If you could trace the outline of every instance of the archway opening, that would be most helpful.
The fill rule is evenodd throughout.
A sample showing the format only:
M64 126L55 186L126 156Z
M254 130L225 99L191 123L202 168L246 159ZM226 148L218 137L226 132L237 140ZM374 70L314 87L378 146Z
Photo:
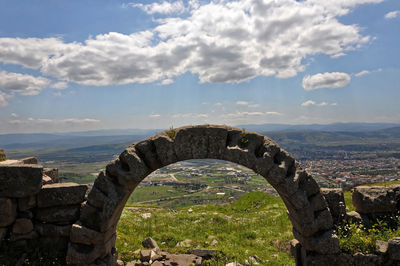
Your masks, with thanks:
M293 265L293 260L289 254L289 242L293 237L291 224L287 216L285 205L273 187L261 176L246 167L231 162L211 159L202 159L177 162L159 169L148 176L136 187L126 204L117 227L118 235L116 243L120 257L125 263L140 258L139 249L144 249L141 242L148 237L152 237L163 251L175 254L198 254L202 252L207 252L203 260L204 265L224 265L230 262L236 261L242 264L249 263L258 263L262 265ZM207 253L214 253L210 257Z

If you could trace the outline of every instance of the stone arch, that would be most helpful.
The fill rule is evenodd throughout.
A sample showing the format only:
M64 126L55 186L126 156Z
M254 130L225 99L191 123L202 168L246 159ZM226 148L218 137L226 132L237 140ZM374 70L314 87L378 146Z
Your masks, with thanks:
M191 159L218 159L233 162L248 167L265 178L276 190L286 205L289 217L292 223L294 236L301 243L303 255L333 254L339 252L338 237L334 234L332 219L330 211L318 185L309 173L301 168L292 156L267 137L260 134L226 126L203 125L184 127L168 130L148 139L130 145L100 173L95 181L86 201L82 206L79 220L72 226L67 256L67 262L72 264L95 265L111 265L115 251L116 227L123 209L130 195L138 184L152 172L160 168L176 162Z

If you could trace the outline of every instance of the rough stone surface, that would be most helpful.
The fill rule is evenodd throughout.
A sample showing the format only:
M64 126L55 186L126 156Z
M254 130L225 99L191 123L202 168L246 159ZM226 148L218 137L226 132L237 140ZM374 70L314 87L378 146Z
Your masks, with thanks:
M114 235L110 240L103 244L99 245L90 245L90 246L82 244L75 244L70 242L68 248L66 259L67 263L72 264L85 265L89 265L99 258L102 258L110 254L112 250L115 246L116 235Z
M376 214L396 212L398 207L397 205L398 203L399 197L397 194L397 186L390 186L386 187L380 186L360 186L353 189L352 200L357 212L367 214Z
M73 205L69 206L59 206L46 208L42 208L37 210L35 218L39 221L47 223L66 222L73 222L77 221L79 217L79 213L80 205Z
M333 230L330 230L316 236L310 237L306 237L302 236L299 232L297 232L294 228L293 231L295 238L299 240L303 247L307 250L316 252L320 254L334 254L339 252L339 241L338 237L334 234Z
M76 224L73 224L71 229L70 236L71 241L75 243L79 243L88 245L97 244L103 244L109 240L116 232L116 228L115 226L109 229L107 232L103 233L87 228L83 226L79 223L74 223Z
M334 225L335 224L337 224L345 220L346 216L346 209L343 190L339 188L322 188L321 191L322 194L326 200L332 216Z
M44 168L43 170L43 174L48 176L52 179L53 183L59 183L59 173L57 168Z
M21 198L31 196L36 194L40 191L42 184L42 177L43 167L39 165L19 165L0 165L0 197L6 197Z
M38 162L37 158L33 157L26 157L28 158L19 159L19 161L23 164L38 164Z
M396 237L388 241L388 247L387 252L392 260L398 261L399 266L400 264L400 237Z
M54 184L52 183L54 183L52 179L48 176L44 174L43 173L42 181L42 185Z
M150 237L146 238L146 239L142 241L142 246L145 248L149 248L153 249L154 248L159 249L159 247L156 241Z
M385 254L387 252L388 246L388 242L379 240L377 240L376 243L376 252L379 254Z
M22 218L18 218L13 225L12 229L12 233L15 234L27 234L33 231L33 225L31 220L30 219Z
M37 204L39 208L50 207L54 206L71 205L83 203L87 187L86 185L80 185L76 183L58 183L54 184L44 185L37 196Z
M17 210L17 205L12 199L6 198L0 198L0 227L5 227L13 223L16 217L17 213L16 208Z
M35 207L36 207L36 196L28 196L30 197L19 198L18 201L18 210L21 211L26 211L31 209Z
M36 223L34 227L35 229L40 235L50 237L69 237L70 235L71 227L73 226L69 225L58 225L47 223Z
M203 258L209 258L213 256L215 253L216 255L216 250L214 249L193 249L189 251L191 252L190 253Z

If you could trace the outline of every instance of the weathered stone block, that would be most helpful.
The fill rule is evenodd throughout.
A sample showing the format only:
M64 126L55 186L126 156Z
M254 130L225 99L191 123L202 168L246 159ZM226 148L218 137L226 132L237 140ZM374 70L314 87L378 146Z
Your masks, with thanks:
M110 240L104 244L98 245L89 245L91 246L80 244L69 243L66 259L67 263L72 264L85 265L89 265L95 261L96 259L104 257L111 252L115 246L116 234L110 238Z
M43 167L39 165L2 165L0 168L0 197L6 197L21 198L31 196L36 194L40 191L42 183L42 177Z
M29 157L25 158L18 160L23 164L38 164L38 162L37 158L33 157Z
M69 237L70 235L71 227L73 226L69 225L58 225L47 223L36 223L34 229L42 236L51 237L55 238L62 237Z
M396 193L392 187L372 186L359 186L354 189L352 196L353 204L355 207L357 212L361 213L370 214L374 214L391 213L397 211L397 197Z
M37 196L37 204L39 208L57 206L68 205L81 204L84 200L87 187L86 185L81 185L74 183L58 183L54 184L44 185Z
M22 235L23 234L27 234L33 231L33 225L31 220L30 219L22 218L18 218L13 225L12 229L12 233L14 234L18 234Z
M322 193L317 193L309 198L310 204L313 210L316 211L324 210L327 206L328 207L327 203Z
M36 215L35 218L39 221L48 223L65 222L72 222L70 223L77 221L79 217L80 205L72 205L70 206L58 206L54 207L44 208L37 209Z
M36 196L28 196L30 197L19 198L18 201L18 207L19 211L26 211L35 207L36 207Z
M0 198L0 227L5 227L13 223L17 215L17 204L12 199L6 198Z
M48 176L44 174L43 173L42 181L42 185L54 184L52 183L54 183L52 179Z
M97 244L103 244L109 240L116 232L116 225L111 228L106 232L102 233L88 228L78 223L74 223L76 224L73 224L71 229L70 236L71 241L75 243L79 243L88 245Z
M344 198L343 190L340 188L323 188L322 187L321 192L326 200L332 216L334 225L335 224L337 224L343 221L346 217L346 208Z
M396 237L388 241L388 247L387 252L389 256L392 260L398 261L400 265L400 237Z
M305 237L300 233L293 229L293 233L296 239L298 239L302 245L307 251L311 251L316 252L322 254L334 254L339 253L339 240L337 236L335 235L333 230L329 230L314 236L310 237Z
M44 168L43 170L43 174L47 175L48 176L52 179L53 183L59 183L59 173L57 168Z

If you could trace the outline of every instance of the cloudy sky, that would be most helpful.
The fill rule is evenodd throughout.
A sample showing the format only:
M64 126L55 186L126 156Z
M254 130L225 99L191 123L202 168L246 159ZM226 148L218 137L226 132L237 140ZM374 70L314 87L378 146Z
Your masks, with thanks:
M252 123L276 123L299 124L343 122L400 122L400 0L394 0L231 0L164 0L152 1L70 0L0 0L0 133L35 132L56 132L98 129L147 128L165 128L205 123L234 125Z

